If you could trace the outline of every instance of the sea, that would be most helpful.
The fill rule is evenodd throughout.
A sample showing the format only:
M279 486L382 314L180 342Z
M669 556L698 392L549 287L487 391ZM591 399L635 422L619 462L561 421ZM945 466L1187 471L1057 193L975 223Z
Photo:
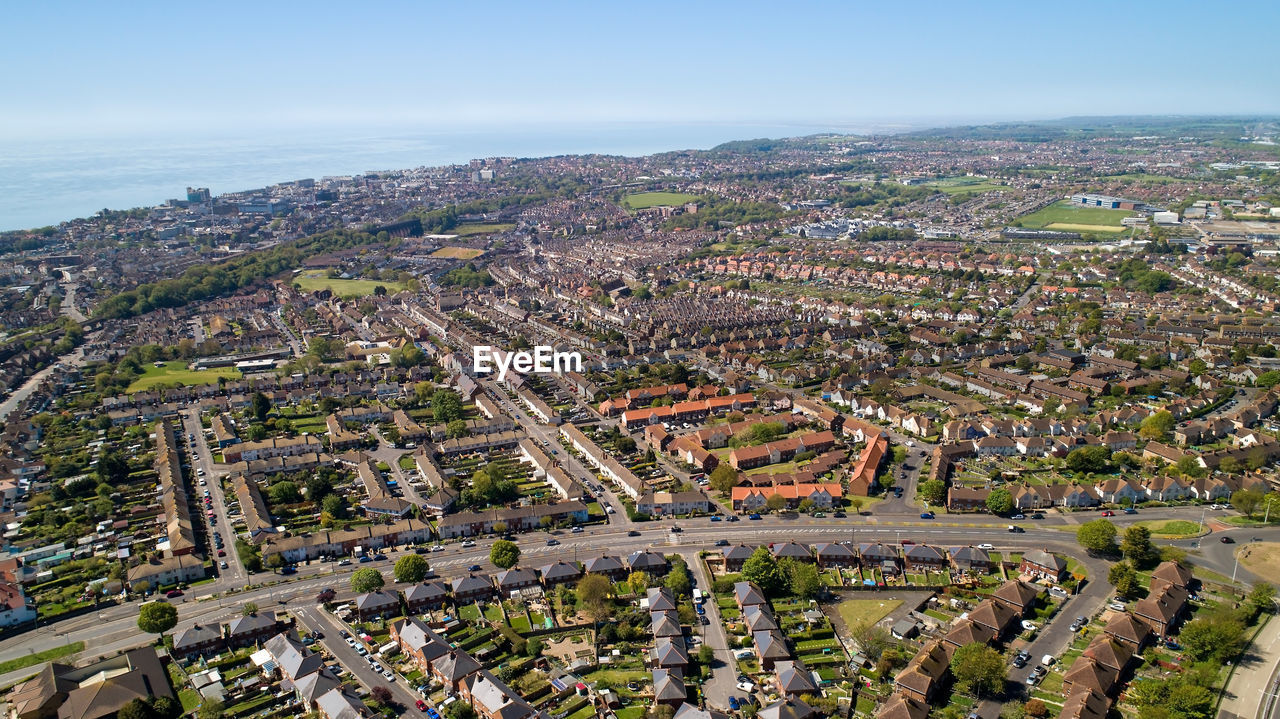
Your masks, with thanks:
M243 191L292 180L466 162L475 158L510 156L525 158L594 153L638 156L674 150L707 149L728 140L793 137L825 132L861 133L908 129L897 123L891 127L794 124L668 124L636 123L543 127L495 127L425 131L412 128L342 128L226 134L169 132L144 135L31 140L0 139L0 231L41 227L91 215L103 209L116 210L158 205L171 198L184 198L186 187L208 187L213 194Z

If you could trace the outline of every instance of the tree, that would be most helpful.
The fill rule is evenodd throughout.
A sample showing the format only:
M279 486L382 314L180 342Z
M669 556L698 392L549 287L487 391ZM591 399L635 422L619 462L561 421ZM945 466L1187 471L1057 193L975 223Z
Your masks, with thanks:
M787 503L785 497L778 493L774 493L767 498L766 503L767 509L774 512L780 511L786 507Z
M328 475L324 473L318 473L307 479L306 486L307 498L318 507L322 508L321 503L326 496L333 493L333 486L332 481Z
M768 597L779 594L786 585L786 579L777 562L767 547L761 546L756 549L748 559L744 562L742 572L744 578L756 584Z
M1135 597L1140 587L1137 575L1131 564L1126 561L1122 561L1113 565L1108 572L1108 582L1115 587L1118 595L1125 599L1131 599Z
M714 649L712 649L710 644L704 644L698 648L698 663L708 667L711 666L711 662L715 661L716 653Z
M430 568L426 559L417 554L407 554L396 561L393 570L393 575L396 582L405 583L415 583L423 581L429 574Z
M448 389L439 389L432 395L431 404L434 422L445 423L462 418L462 404L458 394Z
M951 668L959 688L964 692L979 696L1000 694L1003 690L1006 674L1003 658L996 650L984 644L973 643L957 648L951 660Z
M861 514L861 510L865 503L865 499L861 497L854 497L850 502L856 514Z
M467 437L469 433L468 427L466 421L461 419L456 419L447 423L446 428L448 438L457 439Z
M1141 422L1138 434L1142 438L1153 441L1166 441L1169 437L1176 424L1174 417L1169 411L1159 411L1148 416Z
M1265 582L1259 582L1254 584L1248 596L1247 601L1259 612L1272 612L1275 606L1276 589L1272 584Z
M211 699L202 702L196 711L196 719L221 719L224 715L224 704L220 701Z
M1048 708L1042 700L1036 698L1032 698L1026 702L1023 708L1025 716L1035 719L1042 719L1048 715Z
M270 400L261 392L255 392L251 398L251 411L254 417L260 422L264 422L272 408Z
M677 558L672 564L671 570L664 583L665 587L677 598L690 596L692 591L692 580L686 563L681 558Z
M353 573L350 579L350 585L352 590L358 594L368 593L377 591L383 588L385 581L382 574L379 570L372 568L359 569Z
M1243 648L1247 640L1244 627L1240 620L1230 612L1222 611L1200 618L1195 619L1184 625L1179 634L1180 641L1188 655L1197 661L1210 660L1223 663L1234 658Z
M1188 454L1182 457L1175 463L1174 467L1175 471L1184 476L1192 478L1196 478L1204 476L1207 470L1199 464L1199 460L1196 456Z
M324 605L332 603L336 597L336 592L331 588L326 588L317 593L317 603Z
M646 572L640 571L634 571L629 576L627 582L632 592L638 595L644 594L650 586L651 578Z
M611 608L609 599L612 589L612 584L604 576L597 574L589 574L578 582L576 589L577 598L596 622L608 618Z
M729 494L739 481L739 476L737 470L727 463L721 463L711 473L709 479L710 486L723 494Z
M1099 518L1081 525L1076 531L1076 539L1082 547L1092 552L1107 554L1115 552L1116 546L1116 525L1105 519Z
M280 553L276 552L269 555L265 561L265 567L274 571L284 567L286 563L284 558Z
M118 711L116 715L119 719L154 719L155 714L150 704L139 698L135 698L122 706Z
M932 505L942 505L946 500L947 488L944 481L937 479L929 479L919 485L918 488L919 495Z
M141 605L137 625L142 632L162 635L174 627L177 621L177 611L175 606L163 601L156 601Z
M872 622L863 622L850 627L850 635L853 641L864 656L871 657L879 656L892 645L892 638L889 632L882 627Z
M516 565L519 561L521 552L519 546L513 542L506 540L498 540L493 543L490 553L490 561L496 566L502 569L508 569Z
M1140 525L1132 525L1126 529L1121 540L1120 549L1123 555L1138 569L1148 568L1155 565L1159 559L1159 553L1152 543L1150 537L1150 531L1147 527Z
M989 511L997 515L1008 515L1014 510L1014 500L1009 490L1002 488L997 488L990 492L986 501L986 505Z
M269 497L273 505L285 505L297 503L300 499L300 494L297 484L291 481L285 480L271 485L268 490Z
M251 602L247 602L242 607L242 616L248 617L249 616L255 616L259 610L258 604Z
M816 567L812 564L804 562L793 561L788 563L787 569L788 583L791 593L802 599L814 599L819 595L822 585Z
M1078 473L1102 473L1108 468L1108 464L1111 454L1110 448L1104 445L1093 445L1072 450L1067 456L1065 463L1068 469Z
M477 719L477 715L473 707L465 702L459 701L455 701L448 706L443 713L445 719Z
M1233 507L1248 517L1252 517L1263 500L1264 496L1261 491L1253 490L1239 490L1231 494L1230 502Z
M391 691L388 687L381 685L370 688L370 697L378 704L384 706L388 706L392 703L393 696Z
M321 507L322 511L335 519L346 519L348 507L344 497L335 493L331 493L323 498L321 502Z

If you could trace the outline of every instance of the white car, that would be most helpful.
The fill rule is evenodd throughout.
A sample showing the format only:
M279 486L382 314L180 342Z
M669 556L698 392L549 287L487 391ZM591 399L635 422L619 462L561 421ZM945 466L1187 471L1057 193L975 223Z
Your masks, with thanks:
M993 544L987 543L984 543L977 545L977 548L985 550L994 550L995 548Z
M1221 510L1226 508L1226 505L1215 503L1210 506L1210 509L1215 510Z
M1117 601L1113 601L1107 604L1107 608L1114 611L1121 611L1121 612L1126 610L1126 606L1124 603Z
M1030 621L1024 620L1020 623L1023 629L1029 631L1035 631L1038 629L1038 625Z
M394 676L392 672L388 670L382 671L382 676L389 680L393 679Z
M436 544L438 545L434 545L431 549L432 552L437 552L444 551L445 547L442 545Z
M476 542L472 540L466 540L460 545L464 548L476 547Z
M738 689L748 693L748 694L753 693L755 689L755 685L751 682L738 682L736 686Z

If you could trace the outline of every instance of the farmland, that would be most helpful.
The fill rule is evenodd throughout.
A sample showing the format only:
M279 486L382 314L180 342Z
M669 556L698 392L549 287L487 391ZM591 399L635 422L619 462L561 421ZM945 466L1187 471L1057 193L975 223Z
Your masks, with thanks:
M230 379L239 379L243 374L236 368L222 368L202 370L188 370L186 361L170 361L162 363L159 367L146 364L144 374L129 385L127 392L131 393L149 390L159 386L215 384L221 376Z
M347 298L365 297L374 294L376 287L382 286L391 294L405 289L404 284L396 281L386 281L351 279L343 279L327 278L325 270L309 270L294 277L293 282L306 292L327 289L340 297Z
M1061 230L1084 232L1104 232L1111 233L1125 231L1121 219L1135 214L1129 211L1073 206L1067 201L1061 201L1019 218L1019 225L1026 228Z
M697 199L697 196L683 193L661 192L647 192L625 196L624 203L629 209L636 210L659 206L680 205Z

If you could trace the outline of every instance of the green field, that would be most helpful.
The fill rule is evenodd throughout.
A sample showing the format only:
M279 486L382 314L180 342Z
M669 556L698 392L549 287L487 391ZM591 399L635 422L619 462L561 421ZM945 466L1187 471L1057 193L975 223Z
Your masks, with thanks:
M0 663L0 673L8 673L34 665L63 658L84 650L84 642L75 642L24 656Z
M308 270L294 277L293 283L297 285L304 291L309 292L324 289L328 289L340 297L347 298L365 297L373 294L376 287L380 285L386 288L389 295L406 289L403 283L391 281L331 279L326 276L326 270Z
M983 178L969 177L951 177L925 183L925 186L937 189L946 194L951 195L966 193L979 194L995 190L1012 190L1009 186L995 184Z
M661 192L646 192L626 196L622 201L628 208L633 210L644 209L657 206L663 206L680 205L695 200L697 196L683 193Z
M163 363L161 367L146 364L144 374L129 385L126 391L130 393L148 390L158 386L165 386L177 384L188 385L215 384L221 376L230 379L239 379L243 376L240 370L231 367L202 370L189 370L185 361L172 361Z
M852 599L840 603L837 608L839 614L849 628L866 624L875 624L900 606L903 601L894 599L885 600L871 599Z
M509 231L515 229L515 224L511 223L495 224L481 224L461 224L443 234L451 234L463 237Z
M1121 219L1134 215L1131 211L1072 206L1069 201L1063 200L1019 218L1021 227L1033 229L1060 229L1087 232L1120 232L1124 230Z
M1136 523L1147 528L1152 535L1175 536L1185 536L1194 535L1200 533L1201 525L1197 522L1186 520L1149 520Z

